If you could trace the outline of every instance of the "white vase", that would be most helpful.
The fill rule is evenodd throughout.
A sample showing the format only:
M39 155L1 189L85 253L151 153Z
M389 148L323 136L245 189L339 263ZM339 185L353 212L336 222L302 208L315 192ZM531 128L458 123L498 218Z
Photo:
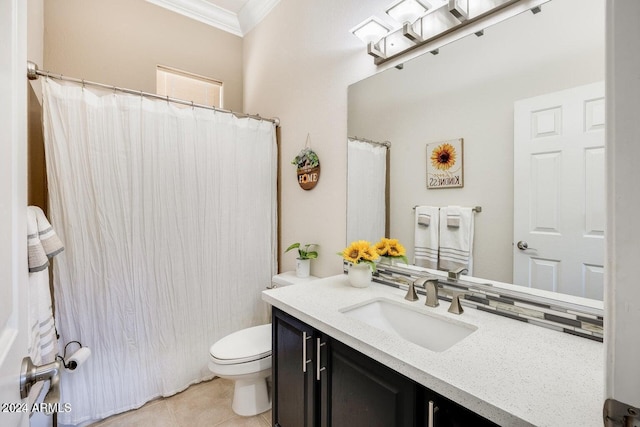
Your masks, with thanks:
M301 278L305 278L309 277L310 273L310 263L311 259L303 259L297 258L296 261L296 276Z
M367 287L370 285L372 278L372 270L370 265L366 263L361 263L359 264L351 264L349 268L348 275L348 279L351 286L361 288Z
M395 264L395 260L392 258L384 256L381 256L379 261L378 263L379 265L388 266L392 266Z

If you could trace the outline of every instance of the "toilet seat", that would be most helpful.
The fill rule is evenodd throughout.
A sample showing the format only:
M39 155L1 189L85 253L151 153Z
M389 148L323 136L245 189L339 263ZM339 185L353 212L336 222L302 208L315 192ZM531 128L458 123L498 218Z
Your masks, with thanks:
M226 336L215 343L210 348L210 355L214 363L220 365L228 365L244 363L255 361L269 357L271 354L271 324L265 324L238 331Z

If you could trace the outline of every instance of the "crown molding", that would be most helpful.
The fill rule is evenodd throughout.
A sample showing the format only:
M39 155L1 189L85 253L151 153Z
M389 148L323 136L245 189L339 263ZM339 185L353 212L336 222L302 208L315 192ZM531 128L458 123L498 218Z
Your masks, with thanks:
M146 0L151 3L187 17L214 27L238 36L242 37L258 24L277 4L280 0L248 0L247 2L237 14L213 4L205 0Z
M239 22L243 35L245 35L266 17L279 2L281 0L249 0L238 13Z

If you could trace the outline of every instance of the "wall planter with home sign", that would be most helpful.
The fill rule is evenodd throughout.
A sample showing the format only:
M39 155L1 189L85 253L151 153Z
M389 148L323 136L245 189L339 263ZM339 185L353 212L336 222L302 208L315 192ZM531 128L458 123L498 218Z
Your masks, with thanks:
M293 160L291 163L297 166L297 177L298 183L303 190L312 190L317 184L320 174L320 164L318 156L310 147L310 137L308 133L305 146Z

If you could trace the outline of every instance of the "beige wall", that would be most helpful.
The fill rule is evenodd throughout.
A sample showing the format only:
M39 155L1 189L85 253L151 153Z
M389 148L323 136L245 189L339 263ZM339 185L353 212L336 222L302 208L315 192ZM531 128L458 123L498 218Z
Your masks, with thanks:
M118 86L155 93L155 69L158 64L174 67L224 81L225 108L242 111L243 86L242 79L242 39L238 37L169 11L142 0L47 0L44 6L44 23L45 38L44 64L39 64L41 68L52 72Z
M37 82L29 82L28 87L28 187L28 204L40 206L47 213L47 200L44 149L44 143L42 131L41 85ZM27 31L27 58L38 64L43 64L44 38L44 0L28 0Z
M372 59L367 55L365 45L348 31L377 10L383 10L389 1L374 1L348 0L328 2L318 1L281 0L268 16L245 37L244 54L245 110L257 111L266 116L279 116L281 120L281 238L284 249L292 242L320 243L319 259L313 261L311 271L313 275L325 276L340 273L342 268L341 258L335 254L344 248L346 236L346 147L347 125L347 86L375 72ZM311 134L311 146L319 155L322 171L318 184L313 190L304 191L297 184L295 167L289 163L304 146L307 133ZM295 269L295 254L281 254L281 271Z

